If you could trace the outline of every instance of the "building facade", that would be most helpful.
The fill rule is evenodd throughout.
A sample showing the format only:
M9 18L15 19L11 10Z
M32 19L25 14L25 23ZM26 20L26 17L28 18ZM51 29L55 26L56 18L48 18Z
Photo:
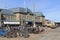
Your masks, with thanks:
M42 26L44 22L45 18L45 16L40 12L32 12L30 9L26 8L28 9L24 8L18 7L20 8L14 8L6 10L8 9L0 9L0 25L2 25L2 22L5 26L9 26L7 25L12 26L23 26L24 24L24 22L28 22L29 27L30 26L34 26L33 25L35 19L35 24L38 26Z
M44 25L44 26L52 28L56 28L56 25L54 21L49 20L45 20Z

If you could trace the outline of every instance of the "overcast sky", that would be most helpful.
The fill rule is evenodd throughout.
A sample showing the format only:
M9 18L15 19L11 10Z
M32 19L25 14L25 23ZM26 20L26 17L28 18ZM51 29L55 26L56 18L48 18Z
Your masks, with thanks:
M49 19L55 21L60 21L60 0L34 0L35 2L35 6L36 10L34 11L42 11L46 18L47 19ZM11 8L21 7L25 7L24 2L24 0L0 0L0 8L8 9ZM26 0L26 3L27 7L33 11L33 5L32 2L33 4L32 0Z

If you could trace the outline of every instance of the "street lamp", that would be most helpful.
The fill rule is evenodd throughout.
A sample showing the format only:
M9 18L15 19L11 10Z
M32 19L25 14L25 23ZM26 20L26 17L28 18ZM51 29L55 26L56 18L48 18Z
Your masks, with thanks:
M32 0L33 4L33 12L35 12L35 3L34 0ZM27 14L27 9L26 0L24 0L24 5L26 9L25 13L26 12ZM34 22L33 27L36 27L35 22L35 13L34 14Z
M24 5L26 9L25 8L26 11L25 12L27 13L27 7L26 0L24 0Z
M33 2L33 12L35 12L35 1L33 0L32 0ZM36 27L35 22L35 13L34 14L34 22L33 27Z

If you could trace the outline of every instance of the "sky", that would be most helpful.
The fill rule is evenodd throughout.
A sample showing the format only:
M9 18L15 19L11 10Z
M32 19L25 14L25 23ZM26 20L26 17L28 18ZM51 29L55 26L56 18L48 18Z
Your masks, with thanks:
M36 12L40 12L40 11L44 14L46 19L49 19L53 21L60 22L60 0L34 0L35 6L35 10ZM24 0L4 0L0 0L0 8L7 9L19 7L26 7L33 11L34 7L33 9L33 0L25 0L26 1L26 5L24 5Z

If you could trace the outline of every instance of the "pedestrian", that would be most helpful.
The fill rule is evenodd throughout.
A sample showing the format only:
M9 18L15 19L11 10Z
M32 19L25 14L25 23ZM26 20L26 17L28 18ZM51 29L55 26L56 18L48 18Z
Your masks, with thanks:
M28 28L28 23L26 21L24 24L24 28L23 31L24 29L24 34L22 35L26 38L29 37Z
M19 36L23 37L21 36L23 36L23 31L24 27L23 26L19 26L18 32Z

